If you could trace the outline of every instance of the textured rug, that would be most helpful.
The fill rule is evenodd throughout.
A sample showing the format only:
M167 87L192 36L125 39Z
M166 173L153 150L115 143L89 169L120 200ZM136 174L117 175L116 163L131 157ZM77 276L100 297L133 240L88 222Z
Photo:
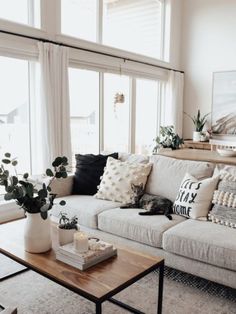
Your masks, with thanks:
M0 254L0 282L3 280L12 276L16 273L22 272L28 269L18 263L7 257L2 254Z
M41 276L32 271L28 271L17 275L1 282L0 287L0 295L6 299L17 305L19 314L89 314L95 313L95 307L93 303L87 300ZM166 267L165 272L163 310L163 314L236 314L236 290L228 288L188 274L171 269ZM156 313L157 288L158 282L158 274L154 272L150 274L122 292L117 295L116 298L133 306L143 311L148 314ZM103 305L103 314L124 314L128 312L106 301Z

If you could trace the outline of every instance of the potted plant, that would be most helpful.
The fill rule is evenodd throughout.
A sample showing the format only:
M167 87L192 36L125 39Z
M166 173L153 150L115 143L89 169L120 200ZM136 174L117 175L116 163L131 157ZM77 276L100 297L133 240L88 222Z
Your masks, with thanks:
M160 129L160 136L157 136L155 140L156 144L155 148L154 146L153 153L155 154L159 151L164 149L168 149L172 150L179 149L181 144L185 143L184 142L182 138L180 138L180 136L174 132L174 126L161 126Z
M17 204L26 212L26 220L24 234L25 250L32 253L39 253L47 251L51 248L51 239L50 220L48 217L48 211L53 207L56 194L53 194L50 186L53 180L60 178L67 178L67 171L66 166L68 165L68 161L66 157L57 157L52 164L53 169L46 169L46 176L50 178L47 183L42 183L38 186L29 180L29 174L25 173L21 176L17 174L16 165L17 167L17 161L15 158L11 159L11 153L5 153L5 155L0 166L0 185L4 186L6 191L4 198L6 201L15 200ZM14 174L10 174L9 167L13 167L14 171ZM62 199L59 204L63 206L66 202Z
M60 246L73 242L74 233L79 230L78 225L78 218L75 216L71 217L73 218L68 218L67 213L61 212L60 215L58 229L58 234L59 244Z
M188 117L192 120L195 127L195 131L193 133L193 141L201 141L201 132L202 132L205 125L207 121L207 116L211 113L206 114L202 117L201 118L201 113L199 109L198 110L197 115L192 117L189 114L185 113Z

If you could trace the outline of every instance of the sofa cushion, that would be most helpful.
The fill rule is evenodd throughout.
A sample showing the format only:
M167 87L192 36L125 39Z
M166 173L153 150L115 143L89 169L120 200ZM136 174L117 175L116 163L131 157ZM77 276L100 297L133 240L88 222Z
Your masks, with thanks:
M59 217L60 212L67 212L69 217L76 215L78 217L78 221L79 225L83 225L87 227L93 228L97 228L97 215L102 212L121 205L120 203L97 199L92 196L82 195L72 195L61 198L57 198L55 201L56 204L52 208L51 212L53 216ZM66 201L66 205L64 206L57 205L62 199Z
M162 215L150 216L139 216L140 209L135 208L123 209L119 208L115 208L104 212L98 215L98 229L113 234L129 239L149 245L155 247L162 247L162 238L163 232L167 230L173 226L186 219L182 217L177 215L172 215L173 220L169 220L166 216Z
M20 208L21 207L17 205L15 201L0 201L0 223L2 223L13 220L17 219L22 218L26 215L25 214L24 210Z
M107 162L99 189L96 195L96 197L100 199L104 199L121 202L125 204L131 202L133 197L132 184L137 185L141 185L145 186L148 176L151 170L152 164L148 163L149 164L137 163L124 162L117 160L109 156Z
M118 153L114 153L109 155L104 155L98 154L100 155L86 154L85 155L77 154L75 155L76 161L76 170L73 183L72 194L89 195L94 195L97 191L97 187L100 183L101 179L100 178L103 174L106 163L109 156L114 157L112 158L118 159Z
M197 179L202 179L207 178L212 176L214 169L214 165L210 163L206 162L202 162L185 160L180 160L168 157L158 155L150 156L150 161L153 165L152 170L149 176L146 187L146 192L150 194L159 195L163 196L173 201L174 201L176 197L181 183L184 177L187 172L193 176Z
M236 271L236 251L235 230L230 228L205 221L188 220L166 231L163 236L163 247L166 251L210 264L232 270Z
M180 188L173 207L173 212L175 213L189 218L203 220L207 220L207 216L212 203L213 195L215 189L219 180L219 176L209 178L202 180L198 180L194 177L187 173L184 178L180 186Z

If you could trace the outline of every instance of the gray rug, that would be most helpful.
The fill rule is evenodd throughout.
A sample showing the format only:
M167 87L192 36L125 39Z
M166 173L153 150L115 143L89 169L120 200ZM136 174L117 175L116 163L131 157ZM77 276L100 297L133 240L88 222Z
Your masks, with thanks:
M0 254L0 282L3 280L12 276L16 273L19 273L24 271L28 269L18 263L7 257L2 254Z
M87 300L41 276L32 271L28 271L5 280L0 284L0 295L17 305L19 314L90 314L95 313L95 309L94 304ZM215 284L203 279L168 268L166 268L165 273L164 291L163 314L236 314L236 297L235 290L227 288L223 286ZM152 273L139 281L115 297L143 311L148 314L156 313L156 304L158 277L157 273ZM103 305L103 314L124 314L128 312L106 301Z

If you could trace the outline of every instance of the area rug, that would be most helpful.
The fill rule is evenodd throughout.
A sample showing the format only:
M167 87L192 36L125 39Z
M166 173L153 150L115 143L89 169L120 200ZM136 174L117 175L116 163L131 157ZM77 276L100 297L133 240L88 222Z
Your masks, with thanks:
M90 314L95 313L95 307L93 303L87 300L41 276L32 271L28 271L17 275L1 282L0 287L0 295L17 305L19 314ZM236 314L236 293L234 289L230 289L226 287L212 283L206 280L171 269L166 267L165 272L163 310L163 314ZM156 313L156 309L158 278L158 274L154 272L150 274L122 292L117 295L116 298L131 305L148 314ZM103 305L103 314L124 314L128 312L106 301Z
M14 274L22 272L27 270L27 268L23 266L18 263L7 257L2 254L0 254L0 281L1 281L14 275Z

